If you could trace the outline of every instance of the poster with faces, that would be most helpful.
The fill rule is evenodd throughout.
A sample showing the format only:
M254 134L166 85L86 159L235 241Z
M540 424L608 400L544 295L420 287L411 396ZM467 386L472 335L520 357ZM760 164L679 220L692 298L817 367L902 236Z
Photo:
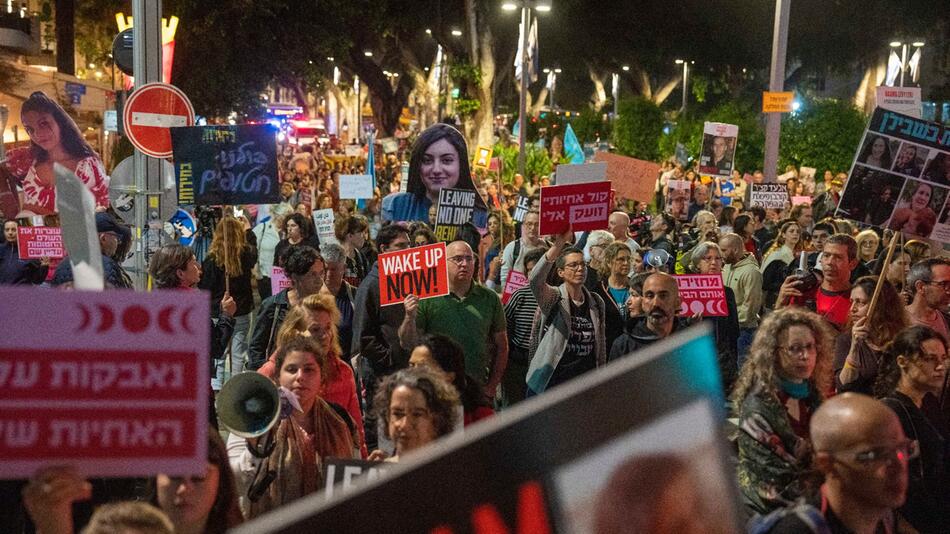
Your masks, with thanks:
M950 129L943 125L926 121L878 107L874 113L856 154L836 215L862 223L901 231L906 235L950 243Z
M734 166L734 159L738 134L738 125L710 122L705 122L703 132L703 142L700 160L699 173L704 175L723 176L729 176Z

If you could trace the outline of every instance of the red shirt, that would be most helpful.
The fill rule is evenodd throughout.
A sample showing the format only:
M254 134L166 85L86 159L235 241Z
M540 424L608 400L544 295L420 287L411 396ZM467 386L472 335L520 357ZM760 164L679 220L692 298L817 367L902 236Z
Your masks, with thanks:
M815 292L813 297L816 304L816 312L833 325L840 331L844 328L848 321L850 308L850 289L838 292L831 292L819 287ZM799 306L804 306L805 297L792 297L790 300L790 305Z

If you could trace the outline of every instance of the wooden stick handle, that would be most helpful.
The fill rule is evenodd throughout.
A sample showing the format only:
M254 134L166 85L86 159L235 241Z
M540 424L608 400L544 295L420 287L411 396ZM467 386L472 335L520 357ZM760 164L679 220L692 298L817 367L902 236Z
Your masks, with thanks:
M902 237L902 232L898 231L896 235L892 236L880 275L879 275L871 301L868 308L867 317L871 318L880 296L879 295L883 284L886 279L886 274L892 258L895 249L898 242Z

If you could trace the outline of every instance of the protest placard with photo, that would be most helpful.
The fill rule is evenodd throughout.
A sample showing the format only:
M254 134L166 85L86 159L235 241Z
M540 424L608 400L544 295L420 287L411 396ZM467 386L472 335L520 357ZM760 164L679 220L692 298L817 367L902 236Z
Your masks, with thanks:
M611 183L607 181L549 186L540 188L540 235L560 234L570 227L575 231L606 229L611 205Z
M169 291L138 292L128 291L47 291L37 288L7 287L0 290L0 312L6 332L0 341L0 424L0 479L31 478L38 469L52 465L72 465L85 477L147 477L162 473L175 476L206 474L207 468L208 393L209 301L207 292ZM204 317L203 326L194 322Z
M63 258L65 254L62 238L62 229L58 227L37 227L19 226L17 238L19 259L28 260L44 258Z
M439 193L439 201L434 232L437 240L449 243L455 239L459 229L467 222L471 222L477 201L476 197L478 193L475 191L464 189L442 188Z
M268 124L248 125L196 126L171 128L171 134L178 190L178 203L185 205L215 205L270 204L280 202L279 179L276 148L276 128Z
M678 286L681 303L680 316L690 317L700 312L705 317L725 316L729 315L723 283L721 274L711 275L690 274L675 276Z
M445 242L378 255L380 306L402 303L406 295L412 294L424 299L448 294L448 274Z
M787 184L767 183L761 184L750 184L750 207L761 207L765 209L784 209L789 203Z
M688 218L688 214L691 192L691 185L689 181L685 180L669 180L667 184L666 212L671 215L674 219L685 222Z
M738 126L730 124L710 122L705 122L703 130L703 141L700 159L699 174L722 176L730 175L734 166L734 157L737 144Z
M339 199L370 199L374 197L373 177L367 174L365 175L339 175Z

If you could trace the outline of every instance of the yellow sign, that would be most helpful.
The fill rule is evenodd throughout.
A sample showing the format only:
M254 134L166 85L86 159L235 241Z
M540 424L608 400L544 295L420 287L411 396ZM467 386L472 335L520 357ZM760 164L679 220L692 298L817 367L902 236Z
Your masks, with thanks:
M473 166L476 169L487 170L489 167L493 152L493 147L478 146L475 159Z
M162 40L163 45L173 42L179 21L178 17L172 16L167 19L163 17L161 20ZM115 17L120 32L133 27L133 17L125 15L120 11Z
M794 99L794 92L767 92L763 92L763 113L771 113L775 112L784 113L792 112L792 103Z

